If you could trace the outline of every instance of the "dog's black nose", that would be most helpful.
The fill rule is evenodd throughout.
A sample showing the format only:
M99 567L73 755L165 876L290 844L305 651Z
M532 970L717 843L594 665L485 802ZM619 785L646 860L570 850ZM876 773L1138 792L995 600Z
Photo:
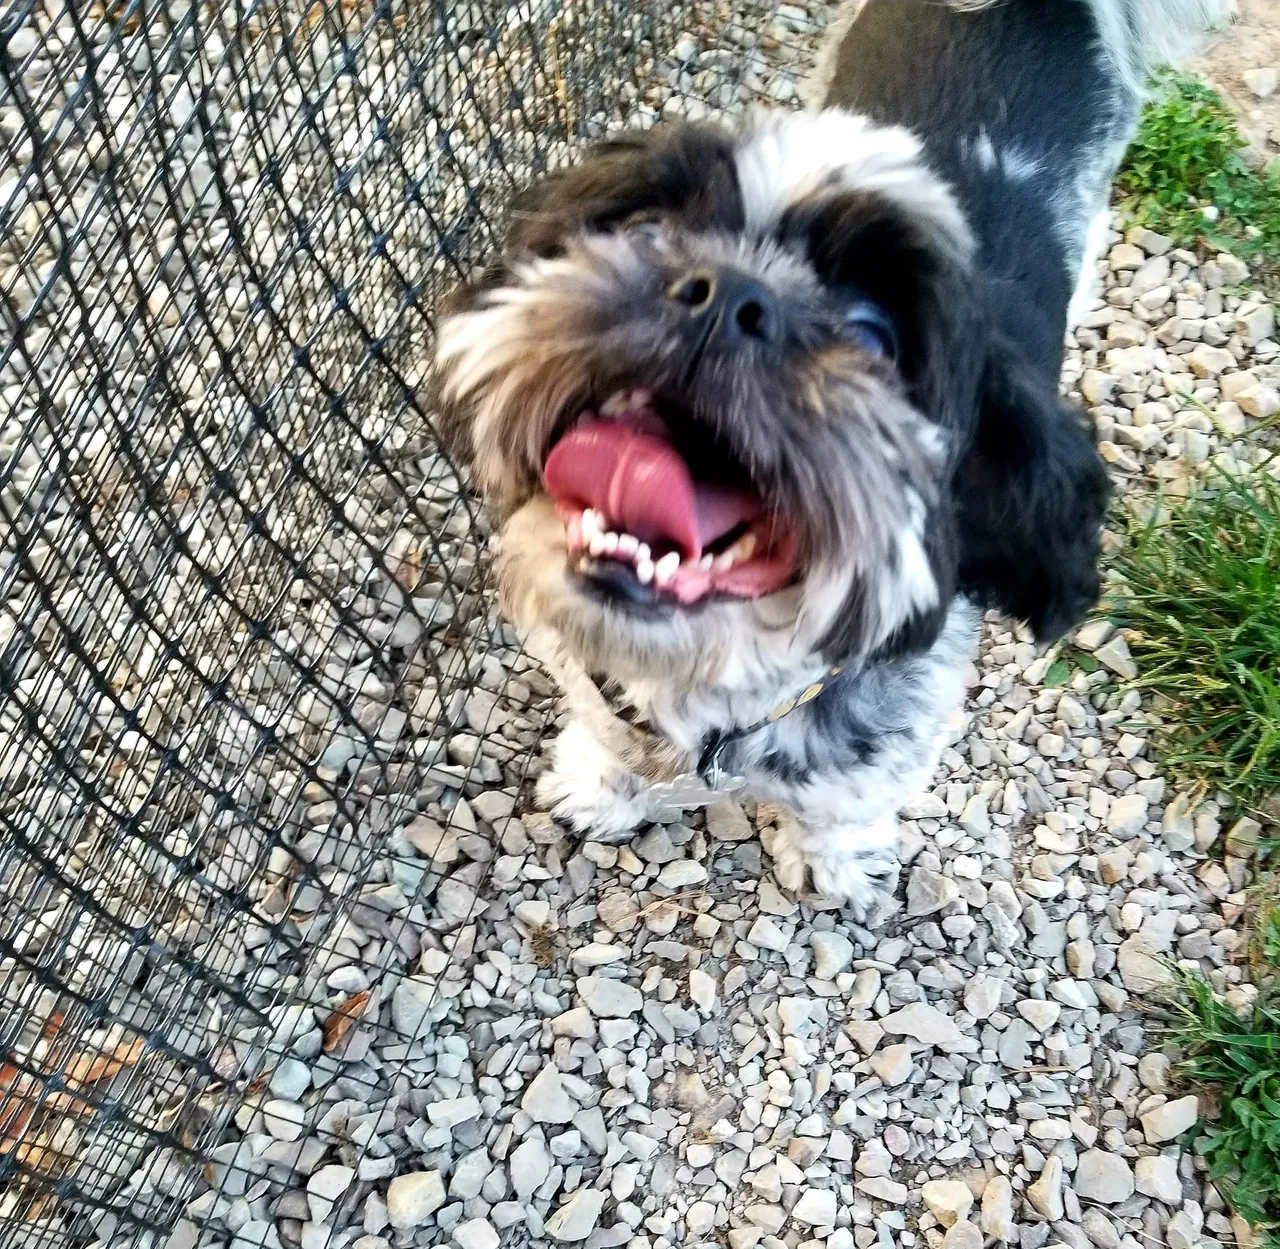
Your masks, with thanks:
M779 330L779 316L773 295L765 283L729 266L699 270L682 276L668 288L668 298L687 307L690 317L714 322L713 332L723 343L776 342Z

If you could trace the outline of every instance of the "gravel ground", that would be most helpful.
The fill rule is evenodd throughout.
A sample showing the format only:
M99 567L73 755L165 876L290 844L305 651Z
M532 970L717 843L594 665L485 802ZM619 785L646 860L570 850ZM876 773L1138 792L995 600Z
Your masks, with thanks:
M406 106L389 143L365 109L372 93L389 113L406 70L403 26L365 49L365 88L338 89L336 39L309 62L351 154L328 156L308 126L280 129L300 155L273 187L255 113L234 107L235 77L209 73L226 111L165 118L192 176L177 189L194 258L172 263L177 226L167 199L153 210L154 245L140 249L102 223L88 252L144 274L144 315L72 249L63 268L43 231L51 214L91 221L106 210L92 138L69 131L67 165L85 172L77 200L39 204L0 162L0 213L26 224L0 259L0 290L29 301L25 340L52 357L0 369L2 491L31 521L6 547L0 637L17 686L0 760L17 837L0 852L0 995L20 1030L0 1033L36 1084L71 1029L81 1049L117 1055L93 1092L131 1114L34 1116L16 1135L49 1151L27 1164L80 1190L58 1204L15 1179L0 1194L0 1245L162 1249L489 1249L506 1245L982 1248L984 1243L1185 1249L1233 1239L1224 1205L1177 1144L1198 1108L1167 1086L1168 1059L1149 1043L1143 1001L1181 961L1242 1003L1250 994L1236 958L1254 825L1170 792L1148 745L1155 715L1121 685L1134 671L1124 639L1091 622L1073 640L1100 664L1065 690L1044 684L1055 662L999 621L986 623L965 716L932 788L901 821L904 885L899 911L875 933L785 896L769 875L769 848L787 813L727 802L614 847L576 844L524 803L555 692L495 617L483 590L483 533L402 396L428 327L402 304L404 271L448 278L409 190L415 167L441 177L424 201L458 252L478 255L501 177L468 198L456 173L503 160L513 180L560 153L557 125L605 130L617 119L591 100L620 94L638 121L761 93L786 104L814 40L816 11L787 5L671 30L615 82L582 72L583 25L543 23L536 47L515 23L488 52L460 7L449 30L482 86L481 105L437 82L460 134L452 172L431 159L429 117ZM1141 230L1113 240L1098 301L1071 345L1064 386L1085 396L1114 475L1141 514L1157 484L1175 495L1209 462L1249 459L1239 434L1280 407L1280 357L1271 309L1250 296L1248 270L1227 256L1203 263ZM128 350L104 376L73 316L67 271L81 277ZM512 73L549 108L484 156L485 124ZM235 166L231 199L255 227L238 253L205 178ZM155 160L116 173L126 206L153 203ZM309 254L278 255L291 210L318 222ZM752 66L740 93L724 73L759 36L772 67ZM391 204L384 257L351 246L378 233L360 213ZM395 344L394 364L373 364L355 320ZM121 454L113 401L133 414L137 461ZM277 277L271 300L245 281L245 252ZM308 372L284 332L326 345ZM365 195L331 192L335 168L367 180ZM237 160L199 164L212 130ZM47 54L28 52L31 90L51 77ZM216 367L218 325L239 327L223 346L237 367ZM181 1162L183 1141L210 1155L198 1174ZM127 1041L137 1032L167 1041L136 1058ZM349 286L359 314L332 305L332 286ZM85 542L86 507L110 555ZM338 392L366 415L348 420L330 401ZM110 1003L110 1023L82 1008L94 997ZM71 783L92 775L96 806ZM176 61L161 76L180 98Z

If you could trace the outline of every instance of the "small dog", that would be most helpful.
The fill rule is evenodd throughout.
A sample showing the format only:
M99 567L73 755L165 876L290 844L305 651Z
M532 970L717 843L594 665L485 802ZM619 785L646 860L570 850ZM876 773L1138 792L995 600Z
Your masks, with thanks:
M581 165L548 175L516 202L503 254L449 302L438 328L437 381L442 421L498 520L501 601L560 679L573 711L538 790L555 817L592 838L623 836L663 805L693 805L734 787L790 808L797 818L774 854L779 883L846 901L862 919L897 885L897 810L931 780L947 722L957 713L981 608L998 607L1047 642L1080 620L1097 597L1099 537L1109 484L1082 414L1058 398L1068 309L1106 236L1108 186L1135 128L1148 69L1217 16L1210 0L860 0L838 18L814 79L821 111L761 115L736 134L705 126L671 126L602 143Z

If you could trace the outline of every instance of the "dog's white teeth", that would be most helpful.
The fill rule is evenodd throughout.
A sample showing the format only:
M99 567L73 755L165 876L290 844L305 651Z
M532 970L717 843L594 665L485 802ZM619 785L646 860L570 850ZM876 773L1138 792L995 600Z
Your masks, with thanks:
M757 544L756 534L749 532L740 538L729 548L714 559L713 566L717 571L726 571L737 564L749 561L755 555Z
M620 539L618 534L610 532L604 535L604 550L607 555L614 555L619 551Z
M615 419L639 412L648 411L652 402L652 392L646 388L633 388L631 389L621 389L608 396L604 402L599 405L599 415L609 419Z
M640 545L637 539L632 535L624 533L618 536L617 553L621 556L628 558L632 558L636 556Z
M708 571L712 569L714 558L711 554L705 554L698 562L697 567L703 571Z
M649 546L643 543L639 543L635 553L635 557L637 564L651 562L651 552Z
M580 524L583 539L589 542L592 537L600 533L602 528L598 517L594 510L587 509L582 512Z
M651 560L646 558L638 560L635 568L637 580L643 585L647 585L654 579L655 571L655 567Z
M674 578L680 566L680 558L678 553L673 551L660 558L654 566L654 576L656 584L661 587L668 585Z
M606 538L602 533L596 532L590 536L588 543L588 547L590 554L594 557L598 557L604 553L606 548Z

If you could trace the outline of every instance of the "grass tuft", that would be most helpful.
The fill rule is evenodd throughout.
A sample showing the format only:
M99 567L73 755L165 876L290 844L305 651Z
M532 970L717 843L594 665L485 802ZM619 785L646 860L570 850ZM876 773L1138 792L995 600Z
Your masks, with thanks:
M1128 541L1111 562L1123 582L1110 605L1115 622L1136 632L1130 644L1141 673L1136 685L1163 698L1161 744L1164 762L1179 780L1219 788L1254 810L1280 787L1280 484L1264 472L1250 477L1250 490L1216 470L1194 494L1143 525L1133 524Z
M1130 644L1141 673L1138 681L1161 711L1160 743L1166 767L1180 782L1225 792L1255 810L1280 790L1280 486L1263 465L1244 484L1212 468L1188 499L1155 509L1149 522L1132 522L1127 541L1111 562L1121 581L1111 604L1113 620L1132 631ZM1169 1040L1185 1054L1180 1077L1206 1091L1211 1114L1192 1134L1218 1189L1258 1234L1255 1244L1280 1249L1280 975L1280 887L1273 881L1258 912L1252 950L1258 997L1241 1018L1198 976L1182 975ZM1243 159L1244 142L1222 98L1197 80L1169 73L1159 78L1117 182L1127 215L1189 247L1226 250L1254 260L1270 293L1280 293L1280 160L1260 174Z
M1246 145L1228 108L1217 93L1197 79L1169 72L1156 77L1152 99L1144 107L1141 127L1116 181L1132 218L1174 238L1181 245L1189 247L1205 242L1216 248L1257 259L1268 288L1280 289L1280 162L1273 162L1265 174L1252 169L1241 154ZM1207 206L1218 210L1217 221L1209 221L1202 210Z
M1169 1039L1185 1054L1178 1073L1189 1083L1207 1090L1218 1106L1219 1118L1202 1126L1203 1134L1198 1148L1208 1162L1209 1176L1235 1210L1260 1232L1263 1245L1280 1246L1276 1233L1280 1226L1280 1008L1264 992L1242 1019L1214 994L1207 981L1189 975L1183 980L1184 996L1173 1009L1175 1018Z

